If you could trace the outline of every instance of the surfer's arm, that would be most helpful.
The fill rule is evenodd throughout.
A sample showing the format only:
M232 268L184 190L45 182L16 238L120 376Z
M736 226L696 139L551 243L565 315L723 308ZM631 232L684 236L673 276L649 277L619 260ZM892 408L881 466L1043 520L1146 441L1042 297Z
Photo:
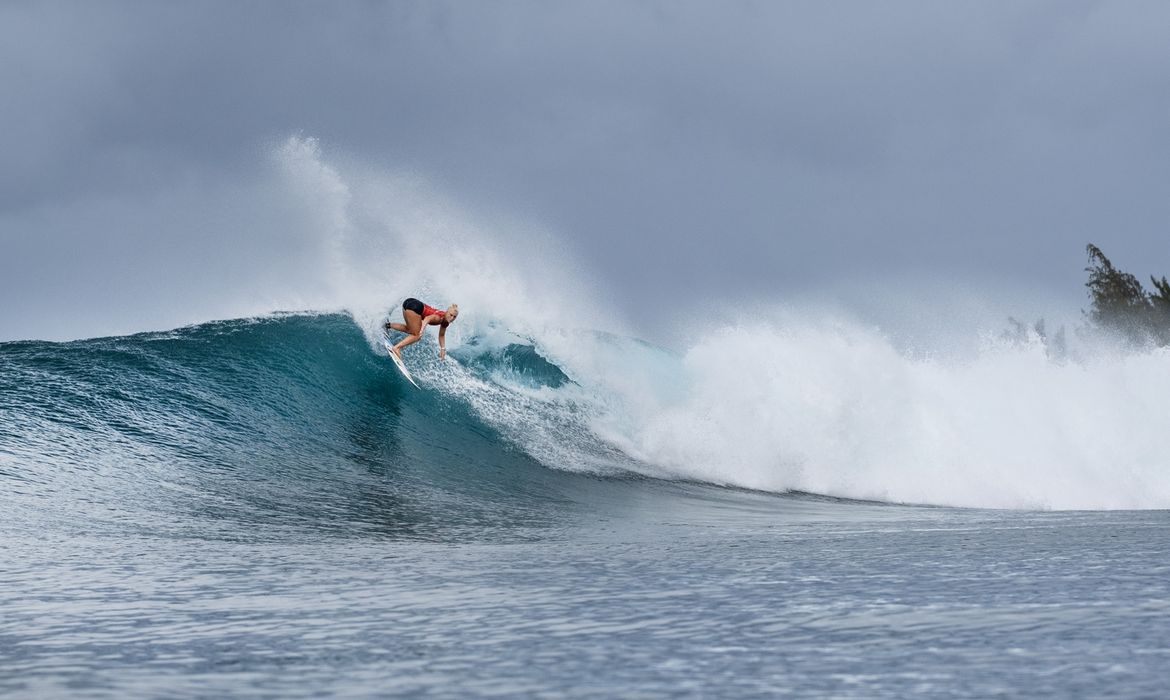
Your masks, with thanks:
M447 325L441 325L438 335L438 341L440 349L440 359L445 359L445 333L447 329Z
M425 332L426 327L431 324L431 319L439 317L435 315L431 315L423 318L419 328L418 337L421 338Z

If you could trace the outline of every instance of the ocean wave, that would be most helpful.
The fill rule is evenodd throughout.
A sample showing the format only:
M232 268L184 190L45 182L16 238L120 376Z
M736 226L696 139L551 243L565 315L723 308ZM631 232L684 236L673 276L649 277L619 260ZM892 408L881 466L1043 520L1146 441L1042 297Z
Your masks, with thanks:
M907 352L896 347L879 329L846 320L790 314L745 325L710 328L685 350L674 352L634 339L593 331L550 330L521 339L497 332L490 343L477 339L465 348L470 376L440 371L432 381L543 463L554 468L601 473L620 471L776 492L800 491L851 499L973 507L1028 509L1119 509L1170 508L1170 449L1160 437L1170 431L1170 417L1160 407L1170 388L1170 351L1101 348L1072 357L1052 355L1040 337L1009 342L994 337L958 356Z
M1083 362L1053 362L1039 346L989 346L975 358L959 361L905 357L876 331L843 324L727 329L679 353L627 338L589 331L560 331L533 338L502 331L464 337L444 363L426 342L407 352L423 389L402 382L376 341L378 332L342 314L296 314L202 324L173 331L63 343L23 342L0 344L0 467L14 505L49 508L44 493L65 494L82 506L69 512L91 527L106 521L154 528L170 511L195 508L215 520L305 520L325 528L381 527L421 536L434 528L477 528L529 512L530 487L557 472L683 480L777 492L795 491L890 502L1009 508L1164 508L1170 505L1166 417L1157 410L1168 383L1165 353L1133 353ZM371 520L355 503L384 506L398 517Z

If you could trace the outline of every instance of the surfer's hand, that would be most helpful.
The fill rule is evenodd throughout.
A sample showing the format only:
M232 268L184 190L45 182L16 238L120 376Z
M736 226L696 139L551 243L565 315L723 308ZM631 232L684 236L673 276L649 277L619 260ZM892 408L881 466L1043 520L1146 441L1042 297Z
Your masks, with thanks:
M445 348L441 348L440 351L440 358L441 360L445 360L446 353Z

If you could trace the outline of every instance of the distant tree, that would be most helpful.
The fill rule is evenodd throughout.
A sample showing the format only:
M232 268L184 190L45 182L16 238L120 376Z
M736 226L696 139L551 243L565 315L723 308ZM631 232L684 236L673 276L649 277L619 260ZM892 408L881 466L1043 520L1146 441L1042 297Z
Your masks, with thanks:
M1137 345L1152 342L1163 345L1170 344L1170 282L1164 277L1160 280L1150 277L1158 294L1148 294L1134 275L1118 270L1097 246L1090 243L1086 248L1089 264L1085 271L1090 274L1086 284L1091 302L1088 314L1090 320L1097 326L1117 333Z

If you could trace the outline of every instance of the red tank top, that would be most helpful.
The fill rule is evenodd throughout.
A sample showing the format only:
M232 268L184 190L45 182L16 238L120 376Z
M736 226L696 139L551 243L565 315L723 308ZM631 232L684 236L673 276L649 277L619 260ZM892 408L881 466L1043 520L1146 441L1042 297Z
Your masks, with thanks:
M438 315L441 317L445 317L445 311L437 309L428 305L424 304L423 307L423 313L422 315L424 319L429 316L434 315Z

